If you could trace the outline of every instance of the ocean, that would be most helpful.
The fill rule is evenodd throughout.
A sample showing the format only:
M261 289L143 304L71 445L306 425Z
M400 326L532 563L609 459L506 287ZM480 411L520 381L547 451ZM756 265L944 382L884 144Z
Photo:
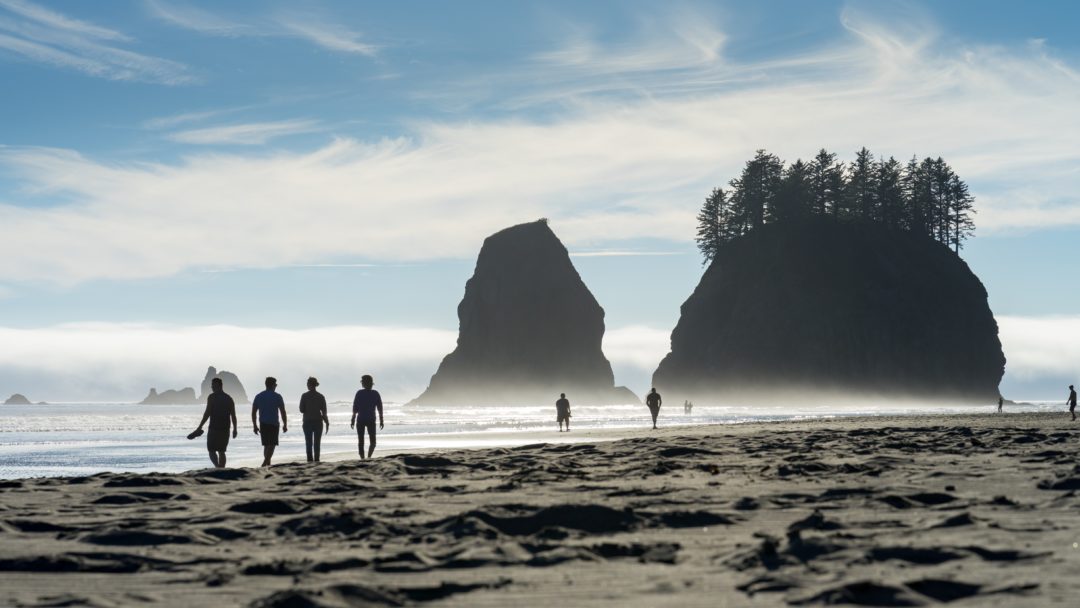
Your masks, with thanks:
M204 406L149 406L109 403L69 403L48 405L0 406L0 479L86 475L101 472L176 472L209 467L204 437L189 442L185 437L199 422ZM473 448L521 445L546 440L544 433L550 431L551 439L572 440L574 434L558 434L553 406L422 407L386 404L386 428L380 432L376 454L436 448ZM732 424L763 421L871 415L936 415L954 413L994 412L996 406L958 406L954 405L809 407L773 406L695 406L692 415L684 415L682 405L664 405L659 425ZM573 406L573 429L651 427L647 408L637 404L595 407ZM356 453L356 433L348 427L352 404L338 401L329 405L330 430L322 439L322 454ZM229 466L257 466L261 460L261 445L252 431L249 406L238 406L239 435L229 443ZM291 424L276 451L275 462L305 459L304 443L297 404L287 403ZM1067 417L1066 407L1059 403L1038 402L1006 406L1006 412L1060 411Z

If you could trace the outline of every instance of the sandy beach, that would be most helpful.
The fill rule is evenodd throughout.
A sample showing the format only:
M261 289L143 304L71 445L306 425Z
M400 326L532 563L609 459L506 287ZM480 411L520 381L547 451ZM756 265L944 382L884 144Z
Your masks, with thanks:
M828 605L833 604L1018 606L1075 605L1080 567L1080 468L1074 462L1080 430L1064 413L860 418L774 423L582 433L570 443L388 455L366 462L286 463L267 470L233 469L145 475L119 474L0 482L0 604L20 606L217 605L286 606L520 605L721 606Z

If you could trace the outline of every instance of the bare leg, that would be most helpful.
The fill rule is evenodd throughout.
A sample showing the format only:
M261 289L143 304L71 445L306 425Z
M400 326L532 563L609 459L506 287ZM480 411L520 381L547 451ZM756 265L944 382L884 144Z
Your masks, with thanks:
M369 459L371 458L376 446L376 430L373 422L368 428L370 444L367 456Z
M226 468L226 452L218 452L218 468Z
M218 461L217 452L213 450L208 450L210 459L215 468L220 468L221 466Z
M271 460L274 452L275 446L269 445L264 447L264 460L261 466L266 467L271 466Z

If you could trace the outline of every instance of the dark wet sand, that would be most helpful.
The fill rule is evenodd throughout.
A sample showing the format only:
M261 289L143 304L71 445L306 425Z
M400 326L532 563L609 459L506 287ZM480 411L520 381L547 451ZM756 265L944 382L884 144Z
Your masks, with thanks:
M65 606L175 605L330 606L395 606L423 604L470 606L746 606L858 604L870 605L1073 606L1080 602L1080 468L1077 460L1080 426L1063 415L1003 415L870 418L634 431L620 441L394 455L368 462L294 463L264 471L249 469L149 475L105 474L82 478L0 481L0 605Z

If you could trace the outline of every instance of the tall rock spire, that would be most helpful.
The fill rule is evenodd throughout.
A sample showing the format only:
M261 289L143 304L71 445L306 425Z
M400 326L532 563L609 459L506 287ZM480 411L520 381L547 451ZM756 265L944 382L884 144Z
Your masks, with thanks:
M544 220L510 227L485 239L472 277L466 284L465 295L458 307L460 327L456 349L445 357L431 381L429 388L412 403L431 404L490 404L553 403L564 392L575 403L611 404L638 401L628 389L614 387L612 367L601 351L605 313L576 272L566 249Z

